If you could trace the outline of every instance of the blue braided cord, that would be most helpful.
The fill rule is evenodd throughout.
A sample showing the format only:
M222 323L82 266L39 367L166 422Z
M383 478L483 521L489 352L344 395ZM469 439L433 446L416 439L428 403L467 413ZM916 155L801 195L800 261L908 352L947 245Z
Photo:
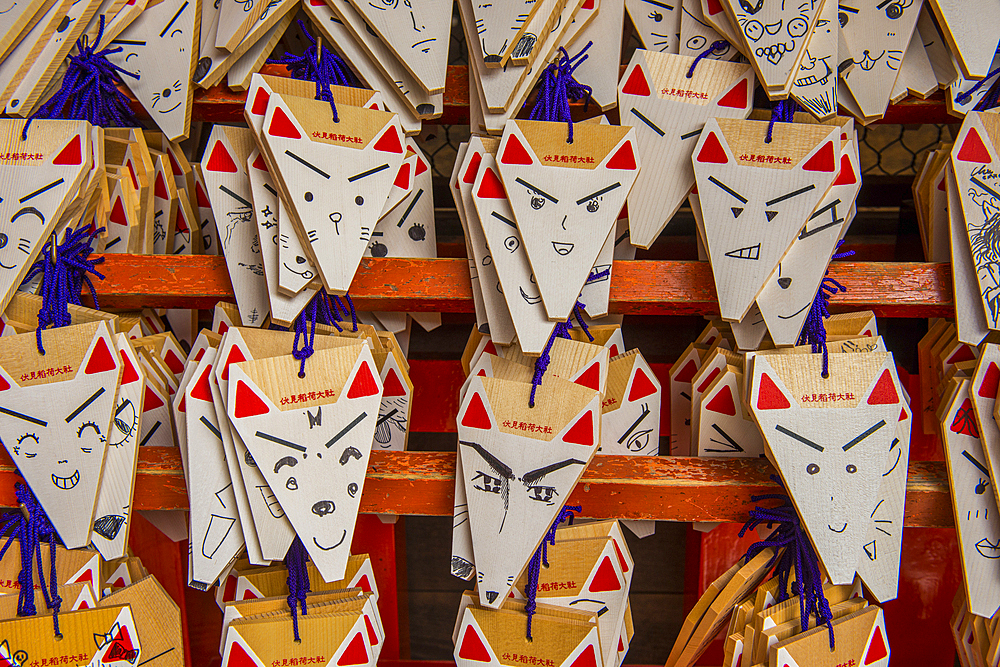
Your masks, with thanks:
M822 378L828 378L828 358L827 337L824 320L831 316L828 308L830 295L847 291L843 285L834 279L829 277L827 270L805 320L797 345L811 345L813 353L823 352ZM841 259L855 255L854 251L836 252L845 241L839 241L831 259Z
M557 122L566 122L568 126L568 136L567 143L573 143L573 125L569 100L585 99L585 111L588 107L592 94L592 88L577 81L574 77L574 72L589 56L586 52L594 42L590 41L575 55L571 57L563 47L559 48L560 57L545 68L541 74L535 103L529 114L529 119Z
M686 75L686 78L693 78L696 66L701 62L701 60L709 56L716 51L721 51L731 45L726 39L719 39L698 55L695 59Z
M527 618L526 637L528 641L534 640L531 633L532 619L536 609L536 600L539 574L542 565L548 568L547 551L547 544L555 545L556 530L561 523L568 521L569 525L573 524L574 512L578 513L582 511L582 506L564 506L559 513L547 532L540 545L529 561L527 571L528 583L524 593L527 600L525 607Z
M792 122L794 119L794 115L798 109L798 106L794 99L788 98L788 99L780 101L773 107L771 119L770 119L765 139L765 143L771 144L773 128L776 122Z

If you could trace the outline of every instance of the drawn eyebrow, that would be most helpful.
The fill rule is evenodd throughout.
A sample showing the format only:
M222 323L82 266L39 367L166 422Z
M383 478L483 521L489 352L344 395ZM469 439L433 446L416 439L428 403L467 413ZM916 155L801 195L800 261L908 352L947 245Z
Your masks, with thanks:
M400 221L396 224L398 228L402 226L419 200L425 190L419 189L404 213L401 217Z
M656 0L643 0L643 1L668 10L669 11L673 11L674 7L658 1Z
M615 247L619 244L624 240L629 238L630 237L629 230L625 230L625 231L621 236L617 238L615 242Z
M1000 193L988 186L979 179L976 176L971 177L971 182L983 189L987 192L995 197L1000 198Z
M712 428L718 433L737 451L741 452L745 451L734 439L719 426L716 424L712 424ZM726 453L734 450L705 449L704 452L721 453ZM710 438L711 442L715 442L719 444L723 444L713 438Z
M518 183L536 192L540 195L548 199L554 203L558 203L558 199L555 198L524 180L518 177L514 180Z
M329 179L330 175L294 153L292 151L285 149L285 154L327 179Z
M188 6L189 2L186 0L164 29L158 36L162 38L169 30L174 23Z
M771 206L812 190L816 188L814 184L811 184L793 192L788 193L775 198L769 201L765 202L765 206Z
M465 441L460 441L459 444L465 445L473 448L490 466L496 472L508 480L513 480L514 476L511 468L503 463L477 443Z
M387 163L382 165L368 170L359 174L352 176L348 178L348 182L353 182L382 171L389 168L389 166Z
M277 474L281 467L285 466L285 465L293 467L299 462L295 458L290 456L286 456L276 462L273 472Z
M225 185L220 185L219 189L230 196L246 206L252 208L252 205L248 201L229 189Z
M158 429L162 422L158 420L152 427L149 431L146 436L139 444L140 447L145 445L146 443L153 435Z
M876 6L877 9L881 9L890 2L893 0L883 0L881 3Z
M263 186L266 190L272 194L272 196L278 196L276 190L266 183L264 183Z
M256 437L278 444L280 444L304 453L307 451L305 447L295 443L275 437L258 430L255 434Z
M147 41L130 40L116 39L109 43L115 45L138 45L145 46Z
M56 181L45 186L19 199L19 203L24 203L36 196L40 195L49 190L56 187L64 182L64 178L61 178Z
M858 14L859 10L841 4L840 6L839 4L839 9L853 13Z
M704 130L701 129L693 131L681 135L681 140L685 140L692 137L699 136Z
M205 416L201 416L200 420L221 442L222 438L221 433L218 428L211 423Z
M87 399L67 417L65 418L65 422L69 423L83 411L92 403L105 392L105 388L103 386Z
M612 191L620 187L620 182L617 182L612 185L608 186L604 188L576 201L576 205L580 205L589 201L608 192Z
M367 417L367 412L365 410L339 432L329 441L325 444L326 448L329 448Z
M817 210L809 219L810 222L817 217L828 211L832 208L834 212L833 216L834 220L819 227L808 231L804 228L798 237L799 241L805 239L824 230L843 222L843 218L836 219L836 207L841 201L839 198L821 209Z
M513 221L502 215L494 211L490 215L500 220L510 226L516 229L516 225Z
M47 426L47 422L0 406L0 413L8 414L8 415L45 427Z
M780 425L776 425L775 429L780 432L800 442L821 452L825 451L823 447L804 437Z
M858 436L853 439L842 447L843 451L847 451L854 446L882 427L886 425L885 420L881 420L877 423Z
M642 412L640 415L623 435L617 441L620 445L625 441L643 420L650 414L650 410L648 408L648 404L642 404Z
M398 409L393 408L390 412L384 415L378 417L376 424L376 427L380 425L393 416L398 413Z
M962 454L966 458L982 472L989 477L990 475L988 469L971 455L967 450L963 450Z
M664 136L665 132L657 126L650 120L644 115L640 112L634 108L631 109L631 113L640 119L644 123L660 136Z
M734 197L742 203L746 204L748 200L729 187L724 184L718 180L713 176L709 176L708 180L716 185Z
M586 466L586 462L575 459L568 459L526 473L521 479L526 485L530 485L538 481L547 475L570 465L576 464Z

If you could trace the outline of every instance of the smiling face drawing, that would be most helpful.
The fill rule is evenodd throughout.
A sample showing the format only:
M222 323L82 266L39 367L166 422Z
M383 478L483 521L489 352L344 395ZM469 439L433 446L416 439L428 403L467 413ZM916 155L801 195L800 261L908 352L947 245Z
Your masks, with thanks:
M811 0L740 0L736 2L729 0L739 29L760 66L767 85L780 87L785 83L800 51L804 47L807 35L815 23L817 12L816 3Z

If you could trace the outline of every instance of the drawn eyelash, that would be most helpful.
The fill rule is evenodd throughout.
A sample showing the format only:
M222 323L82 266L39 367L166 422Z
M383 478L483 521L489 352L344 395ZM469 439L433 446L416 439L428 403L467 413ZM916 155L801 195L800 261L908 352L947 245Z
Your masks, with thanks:
M92 428L95 433L99 436L103 435L102 434L96 422L89 421L84 423L78 428L77 435L78 438L82 437L83 432L87 427Z
M39 443L38 439L35 434L31 433L27 433L19 437L17 441L19 445L25 440L29 438L33 439L37 445Z

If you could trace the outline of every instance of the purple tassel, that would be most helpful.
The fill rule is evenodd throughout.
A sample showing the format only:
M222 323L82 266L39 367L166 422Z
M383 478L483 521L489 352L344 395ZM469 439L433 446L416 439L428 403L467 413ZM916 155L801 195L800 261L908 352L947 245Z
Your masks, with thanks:
M776 122L792 122L794 119L794 115L798 109L798 105L793 99L789 98L778 102L773 108L765 139L765 143L771 144L773 128Z
M541 75L535 102L528 119L555 122L566 122L568 126L568 136L567 143L573 143L573 125L569 100L585 99L585 111L589 104L592 93L592 87L578 83L572 73L590 56L585 53L594 42L588 42L586 46L571 58L563 47L559 48L560 56L557 61L548 65Z
M532 641L531 627L532 619L536 609L536 599L539 575L541 566L548 567L547 552L547 544L555 545L555 536L558 526L567 520L569 525L573 525L574 512L578 513L582 511L582 506L563 506L552 525L528 564L528 582L525 594L527 601L525 608L527 619L526 637L528 641Z
M697 56L691 66L685 78L693 78L696 66L705 58L709 56L716 51L721 51L731 45L726 39L720 39L715 42Z
M811 345L813 353L823 352L822 378L828 378L828 351L826 339L825 319L831 316L828 308L830 295L840 292L847 292L846 287L827 275L823 279L806 319L797 344L800 346L805 345ZM853 250L840 253L836 252L832 255L832 259L841 259L855 255ZM839 250L844 241L839 241L835 250Z
M311 592L306 561L306 549L298 536L296 536L289 548L284 560L288 572L287 579L289 593L287 600L293 619L293 629L294 641L297 643L301 641L298 628L298 612L307 616L306 596Z

